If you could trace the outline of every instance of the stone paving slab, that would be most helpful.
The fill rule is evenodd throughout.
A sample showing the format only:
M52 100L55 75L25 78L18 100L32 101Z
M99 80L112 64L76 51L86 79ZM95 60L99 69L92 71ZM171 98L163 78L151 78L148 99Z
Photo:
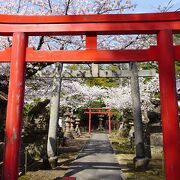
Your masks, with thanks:
M65 176L77 177L76 178L76 180L124 180L121 169L111 146L108 138L106 134L98 133L93 133L91 137L88 143L87 143L85 147L80 153L77 159L71 164L69 169L66 173Z

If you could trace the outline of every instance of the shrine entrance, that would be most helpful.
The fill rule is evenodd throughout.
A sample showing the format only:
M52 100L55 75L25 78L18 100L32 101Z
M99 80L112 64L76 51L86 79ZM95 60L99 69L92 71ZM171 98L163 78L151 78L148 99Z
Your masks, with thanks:
M87 114L88 114L89 130L88 129L89 133L90 134L91 134L92 126L92 115L95 114L104 115L108 115L108 131L110 135L111 131L111 116L110 116L112 113L110 108L87 108L84 113ZM104 128L102 122L103 120L101 116L99 119L99 123L98 128L99 130L103 130Z
M14 180L18 179L18 171L19 153L21 138L21 125L22 121L24 96L25 81L26 63L41 62L82 63L82 62L93 63L114 63L134 61L138 62L157 61L159 68L160 89L161 107L161 112L163 131L164 155L166 180L180 180L180 137L177 102L176 92L175 69L175 60L180 60L180 46L173 46L173 34L180 33L180 12L172 13L133 14L103 15L85 15L51 16L18 16L0 15L0 32L1 36L12 36L13 40L12 47L8 48L0 52L0 62L10 62L10 77L7 112L6 123L6 128L5 132L6 136L4 155L2 180ZM157 45L146 49L110 50L97 48L97 35L125 35L127 34L153 34L157 35ZM86 49L80 50L37 51L28 46L28 36L60 36L64 35L82 35L86 36Z

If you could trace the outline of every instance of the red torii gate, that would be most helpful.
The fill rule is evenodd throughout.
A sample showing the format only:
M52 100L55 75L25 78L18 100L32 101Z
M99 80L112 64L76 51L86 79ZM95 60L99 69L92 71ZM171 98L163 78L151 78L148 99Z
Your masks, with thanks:
M83 113L88 114L89 128L89 135L91 132L91 120L92 114L107 114L108 116L108 125L109 135L111 132L111 119L110 114L112 114L111 109L109 108L87 108L84 110L88 110Z
M159 66L160 91L164 149L165 171L167 180L180 180L180 135L178 119L178 114L176 93L175 72L175 60L180 60L180 46L173 46L173 33L180 33L180 12L172 13L131 14L119 15L82 15L60 16L18 16L0 15L0 36L13 36L13 42L12 47L0 52L0 62L11 62L10 73L10 81L8 99L6 126L6 137L2 178L4 180L14 180L18 178L18 166L19 158L20 140L24 95L26 62L59 62L70 63L93 62L101 63L138 61L140 62L153 61L157 61ZM97 35L111 35L114 34L157 34L157 45L148 49L138 50L101 50L97 49ZM37 51L28 47L28 36L41 36L44 35L86 35L86 50L73 50L51 51Z

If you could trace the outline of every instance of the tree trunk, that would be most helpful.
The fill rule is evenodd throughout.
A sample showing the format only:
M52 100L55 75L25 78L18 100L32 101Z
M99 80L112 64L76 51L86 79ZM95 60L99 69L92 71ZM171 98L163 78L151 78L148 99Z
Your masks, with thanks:
M49 160L51 167L55 167L57 162L57 156L56 158L57 152L56 147L57 131L57 127L59 115L60 94L61 86L61 75L63 67L63 64L61 63L56 63L56 67L54 75L53 85L53 89L52 94L50 108L50 117L49 126L48 137L47 148L47 152Z
M133 113L135 136L136 158L135 156L135 168L140 170L144 170L147 168L148 160L145 156L145 150L143 134L142 116L141 111L140 94L139 87L138 74L137 63L135 62L130 62L131 78L131 87L132 105Z

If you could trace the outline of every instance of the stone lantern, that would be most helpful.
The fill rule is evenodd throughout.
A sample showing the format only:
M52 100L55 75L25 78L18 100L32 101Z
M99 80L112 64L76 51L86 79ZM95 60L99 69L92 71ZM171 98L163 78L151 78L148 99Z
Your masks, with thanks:
M77 117L75 120L75 126L76 124L75 131L79 137L81 135L80 128L79 130L80 119Z
M58 122L59 127L62 128L63 128L63 121L62 123L63 119L62 117L59 117Z
M103 119L103 115L100 115L99 118L99 122L98 129L96 130L103 131L104 129L104 128L102 124Z
M70 126L70 131L73 132L74 132L74 125L76 116L72 114L71 113L70 119L71 117Z
M71 120L70 131L73 137L73 138L77 137L77 135L75 131L74 126L76 117L77 116L72 114L71 116Z
M64 114L65 118L66 116L65 121L65 135L64 133L65 137L70 137L71 135L70 129L71 117L70 119L71 114L68 109Z

